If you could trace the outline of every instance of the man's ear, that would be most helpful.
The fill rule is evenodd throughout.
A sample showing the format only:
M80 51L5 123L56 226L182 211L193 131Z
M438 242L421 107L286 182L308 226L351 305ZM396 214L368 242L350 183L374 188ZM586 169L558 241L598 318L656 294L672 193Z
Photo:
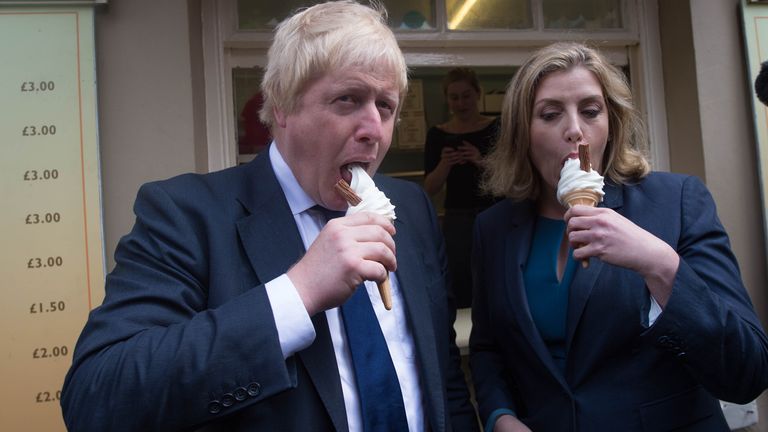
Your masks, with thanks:
M286 125L286 121L287 115L282 109L275 107L273 109L273 116L275 120L275 125L283 129Z

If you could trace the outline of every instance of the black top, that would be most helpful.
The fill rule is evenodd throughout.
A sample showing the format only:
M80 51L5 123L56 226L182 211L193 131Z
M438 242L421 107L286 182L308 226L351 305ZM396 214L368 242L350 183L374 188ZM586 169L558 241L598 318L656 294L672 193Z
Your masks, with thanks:
M444 207L448 209L468 209L472 208L481 209L486 207L494 202L492 197L480 194L478 186L481 174L480 168L471 162L460 165L453 165L447 179L447 186ZM426 139L424 160L425 174L429 173L437 167L443 147L454 145L459 145L462 141L466 141L477 147L483 157L488 153L499 128L499 120L497 117L482 129L467 133L456 134L447 132L436 127L431 127L428 131Z

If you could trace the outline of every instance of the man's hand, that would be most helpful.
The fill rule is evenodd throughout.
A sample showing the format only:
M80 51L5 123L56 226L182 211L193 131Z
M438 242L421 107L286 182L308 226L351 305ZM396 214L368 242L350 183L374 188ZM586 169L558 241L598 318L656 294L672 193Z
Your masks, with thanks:
M328 222L304 255L286 274L296 288L310 316L322 311L338 306L346 301L353 293L356 287L365 280L383 281L390 271L396 270L395 244L392 237L395 233L395 228L388 218L368 212L363 212L335 219Z
M514 416L506 414L500 416L497 420L493 428L493 432L533 432L529 428Z

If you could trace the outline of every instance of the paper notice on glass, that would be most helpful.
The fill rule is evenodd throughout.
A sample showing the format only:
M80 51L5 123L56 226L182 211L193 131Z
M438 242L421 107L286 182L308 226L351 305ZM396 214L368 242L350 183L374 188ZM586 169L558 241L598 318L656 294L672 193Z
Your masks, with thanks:
M409 86L408 91L403 102L403 106L401 112L409 112L418 111L423 112L424 108L423 97L423 85L421 79L413 79L409 81Z
M398 149L421 149L424 145L426 137L426 129L424 111L401 112L400 122L397 127L398 139Z

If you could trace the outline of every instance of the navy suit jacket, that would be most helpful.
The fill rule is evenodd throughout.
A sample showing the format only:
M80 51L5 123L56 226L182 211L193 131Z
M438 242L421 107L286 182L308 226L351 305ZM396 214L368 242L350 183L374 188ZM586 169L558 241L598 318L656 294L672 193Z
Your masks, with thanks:
M480 215L475 227L473 255L475 286L470 362L482 421L498 408L511 408L535 432L558 431L728 431L717 399L745 403L757 397L768 385L768 339L754 312L711 195L697 178L665 173L653 173L635 185L607 185L603 205L614 210L672 246L681 257L669 302L654 324L648 327L649 293L638 273L591 258L588 269L578 266L569 290L566 337L566 367L561 374L536 328L529 311L522 273L531 244L536 212L533 202L503 201Z
M135 204L136 222L131 232L120 241L115 253L116 267L107 277L105 302L91 313L75 350L74 360L63 387L62 406L67 427L77 431L191 430L204 426L209 430L310 431L344 431L348 429L343 397L333 348L324 312L312 317L317 335L311 346L284 360L264 284L286 272L305 252L295 221L265 151L250 164L205 175L190 174L142 186ZM425 416L432 431L476 430L477 423L460 367L452 326L454 315L447 296L444 247L434 212L428 199L417 184L376 176L375 181L397 208L396 230L397 273L418 358Z

